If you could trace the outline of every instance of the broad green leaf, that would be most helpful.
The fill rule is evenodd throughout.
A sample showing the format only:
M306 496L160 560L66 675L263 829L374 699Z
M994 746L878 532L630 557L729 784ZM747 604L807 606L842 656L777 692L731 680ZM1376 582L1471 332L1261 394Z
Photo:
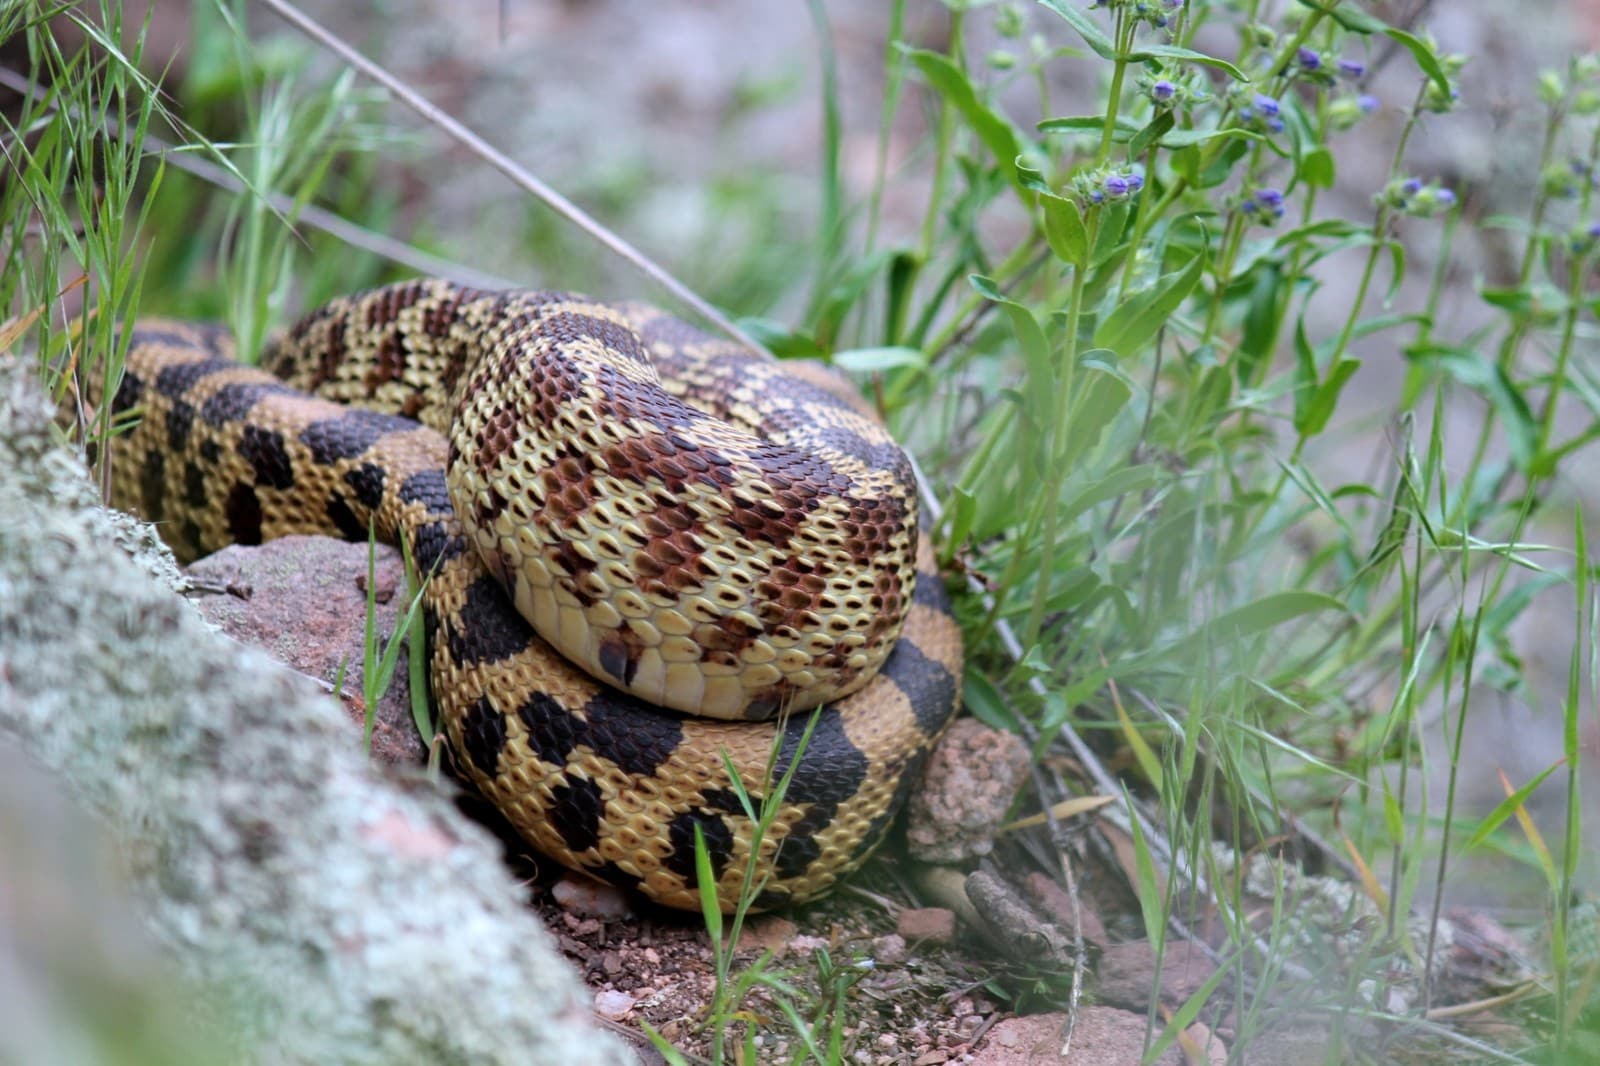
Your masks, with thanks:
M1361 360L1343 356L1330 370L1327 377L1316 387L1307 403L1302 407L1297 403L1295 429L1302 438L1314 437L1324 430L1337 405L1341 391L1361 365Z
M1070 469L1086 454L1098 444L1105 429L1123 409L1133 394L1133 389L1123 377L1088 362L1080 365L1080 373L1087 372L1083 392L1074 405L1073 413L1062 435L1062 445L1055 460Z
M1412 34L1398 28L1386 27L1382 32L1409 50L1421 69L1435 84L1442 93L1448 95L1451 89L1448 77L1440 65L1432 50L1424 41Z
M1235 80L1242 81L1249 80L1245 74L1230 62L1182 47L1166 45L1148 45L1137 49L1128 56L1129 61L1143 61L1153 58L1168 59L1183 62L1197 63L1223 71Z
M1159 484L1162 477L1162 469L1153 463L1129 467L1122 467L1081 490L1062 506L1063 519L1070 519L1103 502L1132 493L1142 492Z
M1103 59L1115 60L1117 55L1114 43L1089 13L1078 5L1079 0L1038 0L1041 4L1057 14L1077 31L1093 51Z
M994 728L1013 732L1017 724L1014 717L994 683L974 665L970 663L964 672L963 689L963 707L975 717Z
M1004 295L990 278L976 274L969 276L969 282L976 291L999 306L1007 315L1023 353L1028 368L1030 380L1036 388L1049 388L1053 380L1048 341L1038 320L1030 309Z
M1221 129L1191 130L1173 130L1163 135L1158 142L1162 147L1173 149L1181 149L1203 144L1220 139L1264 140L1261 134L1241 127L1229 127Z
M1050 118L1038 122L1036 128L1043 132L1080 132L1098 135L1102 133L1105 123L1104 116L1073 116ZM1140 129L1121 115L1115 121L1114 133L1123 139L1130 137Z
M1300 163L1299 175L1307 184L1317 188L1332 188L1335 184L1337 169L1333 154L1324 147L1319 146L1305 154Z
M1514 460L1520 469L1529 470L1535 457L1538 431L1535 416L1522 392L1497 363L1476 350L1440 345L1424 345L1407 348L1405 353L1408 359L1431 362L1455 379L1486 397L1500 419Z
M1053 253L1063 262L1081 269L1087 261L1089 249L1087 232L1077 204L1073 200L1050 193L1040 193L1040 202L1044 212L1045 230L1047 241Z
M1131 157L1142 157L1151 144L1157 141L1174 128L1175 120L1171 111L1162 111L1157 113L1150 123L1135 135L1129 145L1129 153Z
M945 55L924 49L904 49L905 53L927 81L964 119L992 155L1006 176L1020 191L1022 187L1014 171L1013 162L1021 154L1024 142L1020 133L1008 120L981 100L975 87L962 71Z
M1177 656L1212 645L1228 643L1269 631L1302 616L1330 610L1346 613L1347 609L1343 602L1327 594L1308 590L1294 590L1270 594L1250 603L1226 612L1201 626L1168 649L1162 657Z
M1368 35L1384 33L1388 28L1387 24L1350 3L1340 4L1337 0L1327 3L1321 3L1314 0L1298 0L1302 5L1327 15L1344 28L1363 35Z
M1161 329L1193 290L1199 279L1204 265L1204 257L1196 253L1183 269L1163 276L1148 289L1137 294L1120 305L1097 327L1094 337L1094 346L1106 348L1125 356L1133 355Z

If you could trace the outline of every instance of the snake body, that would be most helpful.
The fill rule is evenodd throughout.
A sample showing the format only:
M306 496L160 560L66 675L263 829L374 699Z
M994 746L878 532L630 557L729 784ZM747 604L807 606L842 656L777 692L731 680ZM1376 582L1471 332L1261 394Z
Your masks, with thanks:
M731 909L745 886L756 833L733 776L759 812L765 785L793 772L777 814L753 856L759 908L815 898L872 853L958 703L962 643L926 541L919 542L907 460L848 386L817 367L769 359L642 305L606 305L566 293L479 292L440 281L409 281L338 301L310 314L262 353L261 370L238 363L222 326L147 319L133 325L114 412L143 415L115 447L112 502L155 522L181 559L296 532L403 542L428 580L423 594L432 699L458 766L538 850L573 868L679 908L699 908L695 837L703 839L721 906Z

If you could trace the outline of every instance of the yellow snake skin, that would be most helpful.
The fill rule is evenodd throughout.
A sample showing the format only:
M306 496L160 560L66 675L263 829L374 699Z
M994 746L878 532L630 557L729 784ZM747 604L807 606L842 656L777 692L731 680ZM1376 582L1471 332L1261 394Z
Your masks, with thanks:
M775 361L703 334L651 307L603 304L566 293L470 291L442 281L413 281L337 301L305 318L263 353L261 370L236 363L226 331L213 325L148 319L134 325L114 410L142 416L113 455L113 503L153 521L181 558L292 533L316 533L407 542L420 570L433 573L424 593L432 698L458 767L536 848L572 868L686 909L700 906L693 854L697 827L706 843L721 905L731 909L745 885L753 828L729 775L729 763L760 808L764 785L791 768L811 710L826 702L754 867L758 907L813 899L872 853L958 703L962 647L930 550L918 540L908 461L846 384L815 365Z

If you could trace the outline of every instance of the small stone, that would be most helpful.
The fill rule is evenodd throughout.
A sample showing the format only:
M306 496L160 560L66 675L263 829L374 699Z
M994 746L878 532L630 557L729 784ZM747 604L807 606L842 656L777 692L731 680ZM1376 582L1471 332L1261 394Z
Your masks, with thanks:
M740 935L736 950L753 952L770 951L776 956L781 956L788 948L799 930L793 921L777 916L767 916L754 920L745 926Z
M551 890L552 897L560 906L569 911L584 916L619 919L632 915L632 909L627 896L621 889L573 875L567 875L555 883Z
M789 943L790 948L798 954L809 955L819 948L825 948L829 946L828 938L813 936L796 936Z
M878 963L890 966L897 965L904 960L907 953L907 942L902 935L896 933L878 937L872 941L872 953L874 958Z
M945 908L933 907L908 909L901 912L897 922L897 933L908 942L929 942L939 944L947 944L954 940L956 928L956 917L953 911Z
M595 994L594 1010L600 1016L612 1021L620 1021L630 1013L636 1003L634 997L628 993L612 990L604 990Z

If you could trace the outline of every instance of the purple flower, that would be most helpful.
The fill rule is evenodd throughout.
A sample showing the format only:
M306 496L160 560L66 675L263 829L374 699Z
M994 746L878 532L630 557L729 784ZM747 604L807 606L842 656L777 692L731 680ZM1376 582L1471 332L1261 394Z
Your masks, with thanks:
M1320 68L1322 61L1320 55L1313 49L1302 46L1297 50L1297 61L1301 68L1307 71L1315 71Z
M1340 59L1337 64L1340 75L1354 80L1363 77L1366 71L1364 63L1355 60L1345 59Z
M1171 100L1176 92L1176 87L1171 81L1163 79L1155 82L1151 89L1152 95L1157 101L1165 102Z
M1117 174L1111 174L1104 179L1103 186L1105 193L1112 198L1120 198L1126 196L1129 191L1129 184L1126 178Z
M1129 192L1136 192L1143 187L1144 181L1142 174L1135 172L1131 172L1125 177L1126 184Z
M1275 188L1268 187L1259 189L1254 193L1254 199L1264 206L1275 208L1281 207L1284 199L1283 193Z
M1246 198L1240 205L1242 211L1250 215L1255 214L1258 209L1258 204L1252 199Z
M1600 239L1600 222L1594 222L1589 225L1587 232L1588 236L1592 239Z
M1408 196L1416 195L1423 187L1421 180L1413 177L1407 179L1402 183L1401 188L1402 192Z
M1436 200L1439 205L1448 207L1454 205L1456 201L1456 197L1452 189L1440 187L1436 192Z
M1280 105L1278 100L1270 96L1258 93L1254 98L1254 106L1261 114L1270 118L1278 116L1280 112Z
M1280 119L1275 117L1270 119L1267 124L1270 131L1274 133L1282 133L1285 128L1285 123Z
M1368 114L1376 112L1381 105L1379 99L1370 94L1363 94L1358 97L1358 104L1362 112Z

